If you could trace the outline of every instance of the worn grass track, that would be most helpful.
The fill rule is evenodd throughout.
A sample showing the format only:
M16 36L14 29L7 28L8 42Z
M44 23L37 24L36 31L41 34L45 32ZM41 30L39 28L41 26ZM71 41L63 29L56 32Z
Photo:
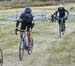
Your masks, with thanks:
M5 29L5 33L1 34L3 33L0 33L0 46L3 50L4 54L4 66L74 66L75 62L75 43L74 45L75 40L74 36L75 32L74 22L67 22L66 27L66 32L64 36L61 37L63 38L59 38L58 35L58 24L56 23L51 23L46 21L42 22L43 21L37 21L36 23L35 21L35 26L33 30L34 45L33 52L31 55L29 55L26 53L24 58L23 61L19 61L18 52L19 39L20 39L18 34L17 37L14 33L14 28L15 24L13 23L9 24L4 27Z

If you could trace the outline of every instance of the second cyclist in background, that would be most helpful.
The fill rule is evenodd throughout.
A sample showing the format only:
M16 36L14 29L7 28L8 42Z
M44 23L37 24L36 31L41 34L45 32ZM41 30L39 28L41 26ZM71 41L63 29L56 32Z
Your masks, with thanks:
M58 9L54 14L55 14L58 21L59 25L61 24L61 19L63 19L64 27L64 29L61 31L65 32L65 26L65 22L68 18L69 13L67 9L64 9L66 8L62 5L60 5L60 7Z

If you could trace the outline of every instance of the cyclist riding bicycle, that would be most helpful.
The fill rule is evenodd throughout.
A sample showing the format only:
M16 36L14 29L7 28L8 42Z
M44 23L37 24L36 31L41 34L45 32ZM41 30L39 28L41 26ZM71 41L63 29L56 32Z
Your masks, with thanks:
M60 26L61 19L63 19L64 27L64 32L65 30L65 22L68 18L69 13L68 10L65 9L64 6L61 5L58 9L54 14L55 14L59 23Z
M28 43L29 44L28 47L31 48L32 47L31 43L32 45L32 29L34 25L33 21L33 17L31 8L27 7L27 9L26 7L23 13L22 13L16 23L16 29L15 30L16 36L17 34L19 23L21 23L20 30L27 30ZM20 34L20 37L22 37L22 31Z

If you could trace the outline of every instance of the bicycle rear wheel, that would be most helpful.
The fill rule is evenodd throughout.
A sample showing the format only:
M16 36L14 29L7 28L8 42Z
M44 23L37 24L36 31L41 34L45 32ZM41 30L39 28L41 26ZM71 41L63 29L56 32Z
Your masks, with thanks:
M3 53L1 48L0 50L0 65L2 66L3 64Z
M20 60L22 60L24 55L24 43L21 39L19 47L19 56Z

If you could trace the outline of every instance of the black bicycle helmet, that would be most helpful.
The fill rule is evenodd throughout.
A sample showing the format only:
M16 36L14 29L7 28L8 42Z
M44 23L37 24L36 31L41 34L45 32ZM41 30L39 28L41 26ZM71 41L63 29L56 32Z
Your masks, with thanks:
M25 11L25 13L30 14L32 12L31 8L26 8Z

